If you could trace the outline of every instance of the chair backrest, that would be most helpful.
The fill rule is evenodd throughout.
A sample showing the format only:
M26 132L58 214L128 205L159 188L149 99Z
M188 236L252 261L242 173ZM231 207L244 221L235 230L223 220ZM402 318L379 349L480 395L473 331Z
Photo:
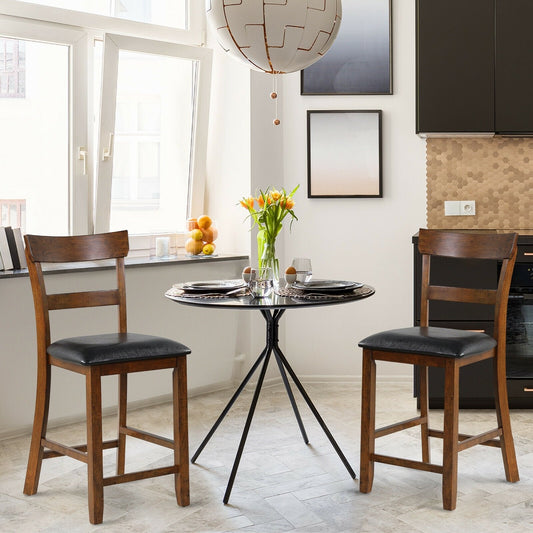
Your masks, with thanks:
M433 300L485 304L494 306L494 329L493 336L499 342L500 349L505 350L505 341L507 309L507 302L514 265L516 259L518 234L514 233L465 233L440 230L432 230L420 229L418 247L422 257L421 302L421 326L428 326L429 318L429 302ZM431 256L440 256L464 259L483 259L501 261L501 268L499 274L497 288L484 289L431 285L430 280Z
M127 332L127 327L124 258L129 252L128 231L119 231L104 234L73 236L53 236L25 235L26 255L33 295L37 330L38 350L40 354L45 354L50 341L50 330L49 311L63 309L81 308L114 305L118 306L119 332ZM117 282L117 289L48 294L46 288L41 263L64 263L108 260L115 259Z

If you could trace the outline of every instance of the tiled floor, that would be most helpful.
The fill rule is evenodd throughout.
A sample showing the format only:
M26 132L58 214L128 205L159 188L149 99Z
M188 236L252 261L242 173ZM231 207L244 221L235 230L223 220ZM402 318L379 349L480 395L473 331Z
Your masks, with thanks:
M500 452L496 448L475 447L462 453L459 462L459 493L457 509L452 512L442 511L440 495L440 476L377 464L373 493L359 494L357 482L352 480L304 403L298 400L311 443L304 445L282 386L275 385L263 391L229 504L224 506L222 498L251 395L247 390L191 469L191 505L185 509L176 506L170 476L105 488L104 524L92 527L87 519L85 466L68 458L50 459L44 463L39 491L34 497L23 496L22 491L29 438L21 438L0 442L0 532L83 532L90 531L123 532L216 532L229 531L269 533L286 531L313 532L387 532L408 533L533 531L533 411L512 411L512 419L521 477L520 483L510 484L505 481ZM358 469L359 392L354 385L309 384L308 391L352 465ZM190 402L190 440L192 453L229 397L230 391L193 398ZM380 385L378 393L378 421L384 423L415 415L415 405L407 385ZM169 451L129 438L129 469L168 464ZM131 414L130 423L151 431L169 432L170 411L168 405L139 410ZM401 450L406 457L418 458L418 431L409 431L380 439L380 450ZM493 411L463 411L460 429L467 432L493 428ZM53 431L56 439L66 438L71 443L82 442L84 429L81 424ZM115 453L108 451L104 462L112 473ZM106 438L112 438L114 419L106 421ZM439 459L440 441L433 438L434 461ZM441 421L441 411L432 412L435 428Z

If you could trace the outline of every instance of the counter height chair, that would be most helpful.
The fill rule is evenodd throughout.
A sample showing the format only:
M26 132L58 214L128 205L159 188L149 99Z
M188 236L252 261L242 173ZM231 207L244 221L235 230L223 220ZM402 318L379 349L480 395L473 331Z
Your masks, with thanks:
M517 250L517 234L474 234L421 229L419 233L419 249L422 256L421 318L420 326L386 331L369 336L359 343L363 350L360 468L360 492L367 493L372 490L375 462L438 473L442 475L443 508L451 511L456 508L458 452L479 444L501 448L507 482L517 482L519 478L509 414L506 380L506 323L507 301ZM376 360L418 365L420 372L420 416L378 429L375 428ZM492 358L494 366L495 401L498 427L475 436L458 434L459 396L459 372L462 367ZM496 289L477 289L432 285L430 274L431 259L435 256L502 261ZM429 326L429 303L435 300L485 304L494 306L494 331L492 336L485 333ZM378 454L375 450L375 439L413 426L421 426L422 448L422 461L418 461ZM445 374L444 407L444 431L430 429L428 425L428 367L442 367ZM429 437L443 438L443 465L430 463Z
M37 386L34 422L24 490L25 495L34 495L38 488L42 459L67 455L88 465L88 501L90 523L97 524L103 521L103 492L104 486L169 474L174 474L177 503L182 506L189 505L189 493L186 356L191 350L182 344L166 338L127 332L124 259L129 249L127 230L103 234L63 237L25 235L26 253L34 300L37 334ZM127 426L127 373L163 369L173 368L173 440ZM67 447L46 437L50 394L51 366L56 366L85 376L86 392L87 444ZM41 263L59 263L107 260L114 260L117 278L117 289L47 294ZM61 339L51 342L49 311L91 307L98 306L118 306L118 332ZM173 465L129 473L125 473L125 450L126 436L135 437L173 450ZM101 376L119 375L118 424L118 438L102 442L102 421ZM116 475L103 478L103 450L117 447Z

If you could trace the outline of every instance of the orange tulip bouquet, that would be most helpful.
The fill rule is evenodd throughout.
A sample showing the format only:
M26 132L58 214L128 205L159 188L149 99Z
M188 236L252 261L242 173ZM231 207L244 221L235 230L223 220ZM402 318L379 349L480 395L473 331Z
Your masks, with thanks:
M253 225L258 227L257 241L258 245L258 258L259 268L266 267L270 267L276 280L279 278L279 262L276 256L275 244L276 238L283 226L283 222L288 215L290 218L290 228L294 220L298 220L293 210L295 204L293 198L293 196L299 187L299 184L289 194L282 187L281 191L269 187L264 191L260 190L257 197L243 197L240 202L243 207L248 210L249 214L253 221Z

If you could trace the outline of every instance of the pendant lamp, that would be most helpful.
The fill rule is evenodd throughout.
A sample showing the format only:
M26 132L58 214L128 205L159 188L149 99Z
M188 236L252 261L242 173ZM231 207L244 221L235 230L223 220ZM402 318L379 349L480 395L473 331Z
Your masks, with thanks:
M248 64L251 68L273 74L279 74L299 71L319 60L331 46L339 30L342 13L341 0L207 0L207 18L216 35L218 42L226 52Z

